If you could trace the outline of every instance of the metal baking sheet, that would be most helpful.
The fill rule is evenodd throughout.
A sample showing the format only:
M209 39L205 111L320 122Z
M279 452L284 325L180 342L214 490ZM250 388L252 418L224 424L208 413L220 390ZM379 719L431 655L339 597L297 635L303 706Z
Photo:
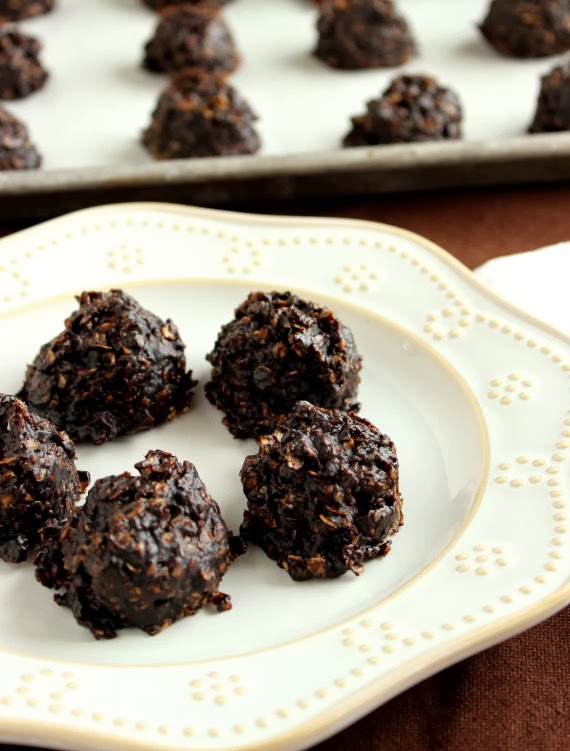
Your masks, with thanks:
M56 12L21 23L21 28L44 41L44 62L51 75L46 89L8 107L25 121L44 156L44 168L34 173L0 173L0 217L42 215L110 200L178 200L204 204L328 194L418 190L449 186L560 180L570 178L570 133L526 135L534 111L540 77L561 59L515 60L499 57L483 40L477 28L489 3L485 0L400 0L399 7L408 19L419 44L420 54L403 68L359 71L335 71L310 55L316 40L316 12L308 0L234 0L224 10L244 62L231 79L258 112L263 149L255 156L153 163L139 142L166 78L144 71L140 65L144 42L151 36L157 17L140 0L58 0ZM366 100L379 95L394 75L403 72L431 74L458 91L464 104L464 141L342 150L339 145L349 126L350 115L363 111Z

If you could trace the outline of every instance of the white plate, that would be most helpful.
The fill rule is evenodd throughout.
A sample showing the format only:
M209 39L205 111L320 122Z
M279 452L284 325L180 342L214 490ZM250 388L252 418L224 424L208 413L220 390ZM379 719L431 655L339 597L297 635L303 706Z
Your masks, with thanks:
M194 462L231 527L237 530L244 505L238 474L243 459L255 444L232 439L201 392L209 371L204 359L220 327L251 289L293 289L329 305L352 327L364 360L360 412L392 437L398 446L406 520L386 558L368 563L359 579L349 574L335 581L296 583L256 548L237 561L221 583L235 603L230 613L199 612L153 638L127 629L114 641L97 642L34 580L30 565L0 565L0 739L70 748L302 749L335 732L400 691L445 666L536 623L569 601L566 514L570 436L568 340L504 303L447 254L424 239L395 228L357 221L266 218L156 204L127 204L80 211L5 239L0 242L0 338L3 348L0 390L11 393L20 387L25 367L42 343L61 330L63 318L74 308L73 294L85 289L125 288L156 313L175 320L187 345L187 359L200 383L194 409L166 426L101 447L80 447L78 465L91 471L93 478L130 469L151 448L162 448Z

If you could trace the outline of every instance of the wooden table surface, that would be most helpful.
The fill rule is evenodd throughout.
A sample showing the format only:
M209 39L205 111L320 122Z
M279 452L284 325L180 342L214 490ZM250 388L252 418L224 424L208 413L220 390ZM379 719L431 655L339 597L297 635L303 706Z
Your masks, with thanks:
M566 608L555 616L522 634L441 672L389 702L349 728L317 746L314 751L528 751L563 751L570 748L570 609ZM530 250L540 246L570 239L570 183L554 186L504 188L312 200L294 203L243 205L229 208L253 212L351 217L394 224L422 234L445 248L471 269L494 256ZM0 227L0 234L19 229L19 225ZM10 747L0 745L0 751L5 751Z

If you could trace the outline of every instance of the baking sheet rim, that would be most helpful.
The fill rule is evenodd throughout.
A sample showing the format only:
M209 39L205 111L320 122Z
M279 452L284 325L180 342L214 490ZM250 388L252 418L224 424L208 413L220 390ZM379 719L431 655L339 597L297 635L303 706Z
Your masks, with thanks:
M309 176L371 172L398 171L409 173L429 168L444 172L445 168L487 164L491 166L523 161L546 165L561 157L570 157L570 132L514 136L507 139L490 139L482 141L462 141L388 145L275 156L262 155L176 160L138 165L61 169L45 169L0 174L0 194L32 194L137 185L215 182L225 181L244 182L255 179L301 175ZM570 167L566 176L570 178ZM554 177L565 177L558 173Z

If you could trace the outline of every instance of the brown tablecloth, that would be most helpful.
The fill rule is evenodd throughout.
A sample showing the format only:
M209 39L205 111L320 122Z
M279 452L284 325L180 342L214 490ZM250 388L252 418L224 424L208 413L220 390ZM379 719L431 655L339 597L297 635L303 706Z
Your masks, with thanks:
M341 733L315 747L313 751L527 751L564 751L570 747L570 607L524 633L441 672L402 694ZM342 216L373 220L397 225L424 235L442 246L472 269L493 256L528 250L570 238L570 184L553 187L533 187L460 191L312 201L290 204L233 206L243 210L305 215ZM0 751L9 748L0 744Z

